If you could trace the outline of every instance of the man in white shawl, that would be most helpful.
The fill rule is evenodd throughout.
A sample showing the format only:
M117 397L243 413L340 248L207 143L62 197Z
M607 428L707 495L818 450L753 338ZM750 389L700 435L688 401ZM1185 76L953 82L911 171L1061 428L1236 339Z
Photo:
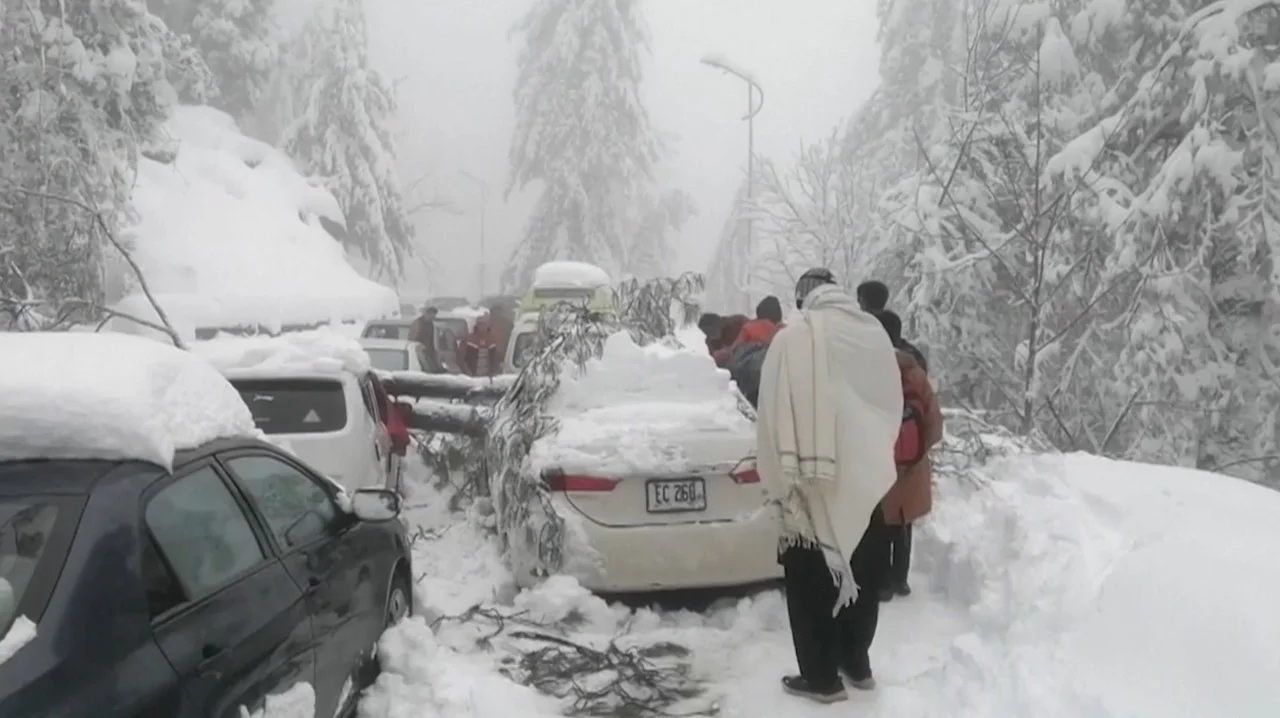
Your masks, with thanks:
M900 427L903 408L900 375L893 348L879 321L836 285L829 270L815 269L803 274L796 287L797 304L803 315L774 336L761 371L757 431L758 472L781 517L779 559L784 568L788 613L800 673L782 678L785 691L825 703L847 699L841 673L858 689L875 688L868 655L879 615L878 591L887 567L889 533L877 506L896 479L893 449Z

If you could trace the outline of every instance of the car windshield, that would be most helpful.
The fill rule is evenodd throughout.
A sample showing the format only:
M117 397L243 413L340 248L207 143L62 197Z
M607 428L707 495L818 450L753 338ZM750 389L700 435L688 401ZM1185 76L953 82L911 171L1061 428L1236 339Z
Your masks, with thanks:
M341 431L347 424L347 411L343 385L339 380L321 379L233 379L232 383L250 409L257 427L267 434L305 434Z
M403 349L385 349L365 348L373 368L385 371L403 371L408 369L408 352Z
M409 335L410 325L403 323L372 323L367 325L363 333L364 338L396 339L403 340L407 340Z
M59 504L56 500L39 497L2 497L0 501L0 635L4 635L16 619L38 572L55 575L61 565L46 568L46 564L61 563L63 557L50 550L51 540L60 515Z
M521 369L533 357L532 353L535 348L536 342L536 332L528 332L517 335L512 353L512 362L515 369Z

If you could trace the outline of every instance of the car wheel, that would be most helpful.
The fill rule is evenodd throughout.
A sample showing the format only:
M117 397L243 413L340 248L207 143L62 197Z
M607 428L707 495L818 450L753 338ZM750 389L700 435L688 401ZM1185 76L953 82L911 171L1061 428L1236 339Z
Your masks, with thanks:
M412 615L412 595L409 581L398 566L391 584L384 609L384 621L382 629L362 657L353 672L352 682L355 690L338 716L354 716L360 694L375 683L381 672L378 644L383 633L403 619Z

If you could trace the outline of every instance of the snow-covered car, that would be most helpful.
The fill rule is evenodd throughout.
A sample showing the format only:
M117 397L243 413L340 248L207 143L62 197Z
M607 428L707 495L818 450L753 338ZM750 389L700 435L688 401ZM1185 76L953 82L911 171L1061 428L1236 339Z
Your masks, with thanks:
M755 434L753 415L724 371L717 369L705 350L661 342L640 346L624 331L607 337L600 357L564 369L554 390L538 410L552 428L534 440L520 470L500 474L495 499L503 541L517 581L527 586L543 573L562 572L576 577L585 587L602 592L646 591L746 585L773 580L782 575L776 557L778 527L754 464ZM556 533L558 559L547 557L546 539ZM497 431L521 431L514 422L498 426ZM523 496L530 505L518 506Z
M196 344L192 349L209 359L240 393L259 429L310 464L347 488L381 487L400 490L403 457L408 449L408 436L398 412L374 372L368 355L356 340L323 330L271 338L225 338Z
M237 717L261 710L266 698L308 683L315 701L305 715L352 716L358 696L380 673L376 646L385 629L411 613L413 582L406 528L397 518L401 497L382 488L350 493L277 445L263 440L240 397L216 369L193 354L152 340L115 333L2 334L0 348L0 716L92 716L104 718Z
M426 373L439 373L443 368L432 362L425 348L421 343L404 340L363 338L358 341L369 357L372 368L383 371L410 371Z

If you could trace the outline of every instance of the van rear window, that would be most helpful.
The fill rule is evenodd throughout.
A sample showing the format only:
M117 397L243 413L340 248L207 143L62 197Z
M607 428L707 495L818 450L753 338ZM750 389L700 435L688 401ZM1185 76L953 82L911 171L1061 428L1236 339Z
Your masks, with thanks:
M237 379L231 381L252 413L256 426L267 434L306 434L335 432L346 428L348 418L343 384L339 381L323 379Z

